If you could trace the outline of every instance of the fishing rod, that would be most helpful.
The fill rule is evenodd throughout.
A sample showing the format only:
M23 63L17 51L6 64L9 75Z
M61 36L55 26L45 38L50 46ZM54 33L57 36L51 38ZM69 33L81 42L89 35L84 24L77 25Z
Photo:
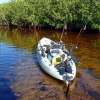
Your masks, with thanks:
M79 33L76 38L76 45L78 45L78 40L82 32L86 30L86 25L82 28L81 29Z
M69 50L72 52L75 46L75 48L78 48L79 37L82 35L80 34L86 30L86 24L85 26L81 28L77 36L76 37L76 44L75 45L73 44L71 49Z
M86 25L85 23L84 27L81 28L77 36L76 37L76 47L73 43L72 46L70 50L70 52L72 52L75 46L75 48L78 48L78 42L80 41L78 41L81 34L85 29L86 31ZM67 26L66 22L65 22L62 33L61 34L59 42L61 42L65 29L67 33ZM63 44L66 45L68 44ZM66 35L67 37L67 34Z
M62 33L61 34L59 43L61 41L65 30L66 30L67 33L67 26L66 22L65 22Z

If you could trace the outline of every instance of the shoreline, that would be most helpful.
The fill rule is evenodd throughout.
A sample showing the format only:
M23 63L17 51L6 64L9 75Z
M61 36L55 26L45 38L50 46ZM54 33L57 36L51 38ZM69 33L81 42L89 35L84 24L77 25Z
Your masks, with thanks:
M0 25L0 29L4 29L2 28L6 29L5 28L9 30L17 29L20 30L24 30L22 31L26 30L31 32L33 30L37 31L42 30L51 30L58 31L62 32L63 28L59 28L59 29L49 26L39 26L41 25L35 26L36 25L30 26L24 26L12 25L8 26L10 25ZM66 31L66 29L63 31L68 32L78 33L82 27L81 28L77 28L73 27L71 28L70 26L69 29L68 27ZM85 33L91 33L91 34L95 33L99 33L100 32L99 29L91 29L87 28L84 32Z

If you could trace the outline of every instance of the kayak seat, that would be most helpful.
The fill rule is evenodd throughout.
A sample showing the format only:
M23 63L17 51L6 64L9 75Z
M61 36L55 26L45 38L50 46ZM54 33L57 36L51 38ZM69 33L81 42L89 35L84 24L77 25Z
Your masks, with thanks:
M61 63L62 60L61 59L60 55L57 55L53 57L52 60L52 64L56 66L56 65Z

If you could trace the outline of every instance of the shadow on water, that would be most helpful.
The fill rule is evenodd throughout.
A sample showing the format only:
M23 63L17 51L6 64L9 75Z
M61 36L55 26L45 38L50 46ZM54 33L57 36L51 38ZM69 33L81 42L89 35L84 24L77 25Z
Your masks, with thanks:
M88 75L89 75L95 79L100 79L100 76L95 76L92 74L92 70L94 69L89 68L87 69L85 69L85 73Z
M100 98L100 94L98 92L90 90L88 90L88 94L94 98L95 100L99 100Z
M0 78L0 100L16 100L17 98L15 95L15 94L10 87L9 82L9 80L2 78Z

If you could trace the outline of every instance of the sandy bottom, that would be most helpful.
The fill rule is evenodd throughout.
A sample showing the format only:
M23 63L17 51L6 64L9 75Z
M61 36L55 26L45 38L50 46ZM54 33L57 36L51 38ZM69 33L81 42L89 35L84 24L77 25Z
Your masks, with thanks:
M31 60L26 60L22 61L21 61L16 65L15 70L15 78L13 83L11 87L11 88L17 97L18 100L67 100L100 100L100 79L97 79L92 76L84 69L78 69L77 67L77 76L74 82L71 84L69 93L66 96L66 90L67 88L64 83L51 77L45 73L40 69L39 65L35 63Z

